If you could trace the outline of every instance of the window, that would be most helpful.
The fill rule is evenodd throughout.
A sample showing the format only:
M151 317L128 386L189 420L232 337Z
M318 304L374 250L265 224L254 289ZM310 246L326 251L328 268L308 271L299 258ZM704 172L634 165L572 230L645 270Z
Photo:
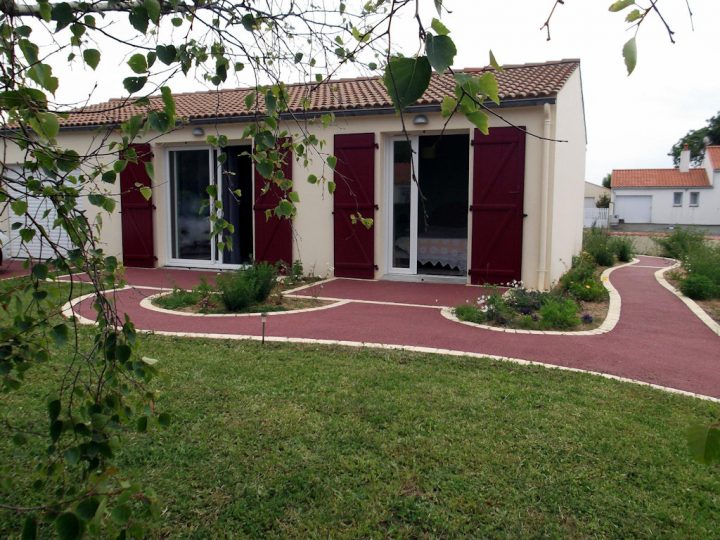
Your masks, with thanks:
M673 197L673 206L682 206L683 194L682 192L674 192Z
M690 192L690 200L689 204L691 207L695 207L699 206L699 192Z

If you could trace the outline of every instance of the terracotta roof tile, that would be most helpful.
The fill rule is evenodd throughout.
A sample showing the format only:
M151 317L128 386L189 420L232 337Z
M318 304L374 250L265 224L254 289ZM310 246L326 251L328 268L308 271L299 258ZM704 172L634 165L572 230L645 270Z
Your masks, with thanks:
M643 169L613 170L612 174L611 183L611 188L655 188L678 187L709 187L710 183L705 169L701 168L694 168L685 173L681 172L677 169Z
M303 113L302 101L306 98L310 104L305 111L314 112L388 108L392 107L389 97L379 77L335 80L321 85L307 84L287 85L290 112ZM506 66L503 72L496 72L501 102L526 99L555 97L571 75L579 66L579 60L564 60L553 62ZM245 107L244 98L251 90L247 88L175 94L177 114L188 119L216 119L249 116L256 112ZM146 109L127 103L125 99L113 99L108 102L88 106L73 112L61 122L64 127L75 127L117 124L137 114L146 112ZM452 74L434 75L427 91L418 101L418 105L439 105L445 95L453 94L454 84ZM162 108L162 102L158 95L150 98L151 108ZM462 72L480 74L493 68L467 68ZM264 101L260 97L258 105L261 111L264 107Z
M706 149L713 170L720 170L720 146L708 146Z

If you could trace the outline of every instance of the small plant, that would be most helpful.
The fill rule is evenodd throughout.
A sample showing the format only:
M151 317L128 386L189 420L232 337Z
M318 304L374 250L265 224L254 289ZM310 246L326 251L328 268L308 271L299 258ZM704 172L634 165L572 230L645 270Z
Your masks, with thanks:
M610 239L609 244L609 248L614 254L620 262L627 262L631 261L634 255L634 251L635 249L633 240L631 238L619 236L615 236Z
M301 259L296 259L293 263L289 273L289 278L293 283L298 282L302 280L304 276L304 271Z
M693 250L704 244L704 233L690 228L677 227L672 233L665 237L652 237L653 241L660 247L661 255L667 257L682 260Z
M274 267L266 263L260 263L232 273L219 275L217 282L221 298L227 310L233 312L242 311L252 304L265 302L276 282L276 271Z
M595 262L601 266L612 266L614 263L614 255L609 244L609 236L606 230L597 227L593 227L585 232L583 242L583 249L592 256Z
M597 199L595 203L596 208L609 208L611 201L611 196L606 193L602 193Z
M577 326L580 322L577 305L570 298L551 297L544 303L539 312L540 318L540 327L546 329L552 328L563 329L567 329Z
M604 299L607 294L606 288L597 280L592 278L588 280L580 282L573 282L568 285L567 291L577 300L587 302L596 302Z
M487 321L485 314L478 306L469 304L465 304L455 307L455 314L460 320L475 323L483 323Z
M569 293L576 299L580 301L588 301L592 302L599 301L605 298L607 293L604 287L598 278L598 268L593 257L588 252L584 252L579 256L574 258L572 268L562 276L559 281L558 288L562 291Z
M182 289L176 286L173 289L171 293L163 296L157 297L154 301L162 308L170 310L176 310L194 305L198 302L199 296L195 291L190 291Z
M584 324L592 324L594 320L593 316L592 315L588 313L584 313L581 317L581 322Z
M710 278L704 275L688 275L680 284L680 289L685 296L697 300L705 300L715 297L718 293L717 288Z

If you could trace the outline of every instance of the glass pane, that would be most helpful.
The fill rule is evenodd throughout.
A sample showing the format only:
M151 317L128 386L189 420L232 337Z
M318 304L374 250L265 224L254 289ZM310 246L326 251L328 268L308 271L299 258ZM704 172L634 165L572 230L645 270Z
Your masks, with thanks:
M173 257L180 259L211 260L211 249L209 211L209 205L202 203L208 200L206 189L210 183L209 162L210 156L208 150L189 150L170 152L171 173L172 229Z
M411 201L411 164L412 156L411 145L409 141L394 141L393 175L393 268L410 268L410 223Z

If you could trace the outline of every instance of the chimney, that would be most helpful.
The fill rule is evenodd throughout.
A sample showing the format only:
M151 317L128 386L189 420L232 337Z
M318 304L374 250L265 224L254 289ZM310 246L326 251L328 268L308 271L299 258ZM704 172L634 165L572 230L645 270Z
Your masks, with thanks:
M679 167L680 172L685 173L689 172L690 164L690 152L688 144L685 144L680 154L680 158Z

